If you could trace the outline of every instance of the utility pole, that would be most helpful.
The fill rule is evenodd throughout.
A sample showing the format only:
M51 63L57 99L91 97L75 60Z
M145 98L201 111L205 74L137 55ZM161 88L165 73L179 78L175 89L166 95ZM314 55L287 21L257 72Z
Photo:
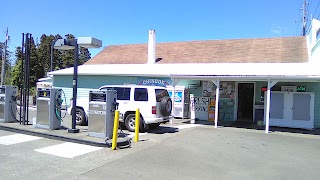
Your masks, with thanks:
M305 36L306 34L307 19L307 4L306 0L304 0L302 9L303 13L302 22L302 35Z
M6 59L7 45L9 39L8 32L8 28L6 28L5 35L6 33L6 38L3 48L2 64L1 73L1 85L3 85L4 84L5 72Z

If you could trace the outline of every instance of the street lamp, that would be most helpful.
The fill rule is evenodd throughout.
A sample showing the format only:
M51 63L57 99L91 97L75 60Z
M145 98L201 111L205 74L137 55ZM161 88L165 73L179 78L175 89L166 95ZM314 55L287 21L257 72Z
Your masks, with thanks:
M78 37L78 39L57 39L55 43L54 42L54 47L55 49L66 50L74 49L74 65L73 80L72 85L73 83L73 90L72 113L72 126L71 130L69 127L68 132L71 133L78 133L80 129L76 129L76 110L77 90L77 86L78 66L78 46L80 46L86 48L100 48L102 45L102 41L91 37Z

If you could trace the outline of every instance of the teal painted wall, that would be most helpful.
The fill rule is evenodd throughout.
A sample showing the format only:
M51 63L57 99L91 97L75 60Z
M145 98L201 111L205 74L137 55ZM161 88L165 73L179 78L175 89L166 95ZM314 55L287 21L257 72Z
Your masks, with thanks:
M156 77L137 77L117 76L83 75L78 76L78 88L98 88L103 85L114 84L136 84L140 82L145 79L160 79L167 82L170 85L172 85L172 82L170 78ZM305 83L301 82L297 83L291 82L278 82L271 90L280 90L282 86L306 86L306 92L315 92L315 128L320 128L320 112L318 111L320 108L320 83ZM72 75L56 75L53 79L53 86L60 87L67 87L72 88ZM267 86L267 82L255 82L256 87L255 88L255 102L261 102L261 87ZM200 87L194 89L190 89L190 93L196 96L202 96L202 88L203 82ZM194 83L196 81L188 80L181 80L178 84L178 86L185 86L187 89L190 82Z
M314 105L315 111L314 118L315 124L315 128L320 128L320 110L319 112L320 106L320 83L315 83L307 82L305 83L301 82L297 83L291 82L286 83L282 82L280 82L276 84L272 89L276 90L280 90L281 88L281 86L306 86L306 92L314 92L315 94L315 100Z
M78 77L78 88L99 88L100 86L107 85L115 85L132 84L136 84L146 79L159 79L165 81L170 84L172 83L171 79L170 78L156 77L138 77L118 76L110 76L90 75L81 75L79 76ZM70 75L55 75L53 79L53 86L60 87L67 87L71 88L72 86L72 81L73 77ZM181 85L186 84L186 82L182 82L177 85Z
M171 78L157 77L135 77L121 76L91 75L81 75L79 76L78 77L78 88L98 88L104 85L114 85L133 84L137 84L141 82L146 79L158 79L162 80L166 82L170 85L172 85L172 81ZM70 75L55 75L53 79L53 86L60 87L67 87L72 88L72 80L74 78ZM185 86L187 89L190 82L190 80L182 80L176 85L179 86ZM201 88L196 88L195 92L200 95L201 93Z
M304 82L279 82L270 90L275 91L279 91L281 90L281 86L306 86L306 92L314 92L315 94L315 100L314 104L315 110L314 118L315 124L315 128L320 128L320 110L319 112L320 106L320 83ZM256 82L256 98L255 96L256 102L260 102L261 87L266 86L267 86L267 82Z

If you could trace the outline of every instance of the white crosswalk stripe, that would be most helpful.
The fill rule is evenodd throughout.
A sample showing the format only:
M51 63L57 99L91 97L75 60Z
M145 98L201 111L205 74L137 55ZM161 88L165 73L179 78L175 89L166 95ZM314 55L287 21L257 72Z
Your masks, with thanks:
M201 126L198 124L187 124L183 125L180 125L175 127L181 130L182 129L193 128L194 127Z
M13 135L9 135L0 137L0 144L5 145L10 145L32 141L37 140L42 138L40 137L33 136L22 134L11 134Z
M57 140L48 139L35 136L28 135L17 133L11 133L4 131L0 131L0 145L7 146L15 146L11 148L13 148L17 150L16 146L23 147L21 146L25 147L21 150L25 152L27 146L27 149L32 152L48 154L48 155L61 157L66 158L72 158L89 153L103 149L103 147L98 147L87 145L80 144L76 143L56 141ZM33 143L31 143L38 140L42 140L41 141ZM42 145L47 144L46 147Z
M135 133L133 132L129 132L128 135L129 138L134 138L135 137ZM147 135L149 133L146 132L144 133L139 133L139 136Z
M104 148L100 147L97 147L86 145L74 143L67 142L65 143L64 143L47 147L39 149L36 149L35 151L47 154L63 157L67 158L71 158L95 151L96 151Z

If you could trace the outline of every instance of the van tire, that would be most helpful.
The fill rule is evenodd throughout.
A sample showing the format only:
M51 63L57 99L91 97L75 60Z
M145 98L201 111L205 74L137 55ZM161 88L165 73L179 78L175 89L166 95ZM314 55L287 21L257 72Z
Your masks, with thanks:
M164 97L163 97L160 102L160 113L165 117L169 116L171 115L172 107L172 101L170 97L168 96Z
M135 114L130 114L126 117L125 121L125 125L128 131L133 132L135 131ZM139 131L142 132L145 130L144 127L143 121L141 115L140 117L140 122Z
M83 126L88 125L88 122L87 122L84 110L80 108L76 108L76 125L80 125Z

